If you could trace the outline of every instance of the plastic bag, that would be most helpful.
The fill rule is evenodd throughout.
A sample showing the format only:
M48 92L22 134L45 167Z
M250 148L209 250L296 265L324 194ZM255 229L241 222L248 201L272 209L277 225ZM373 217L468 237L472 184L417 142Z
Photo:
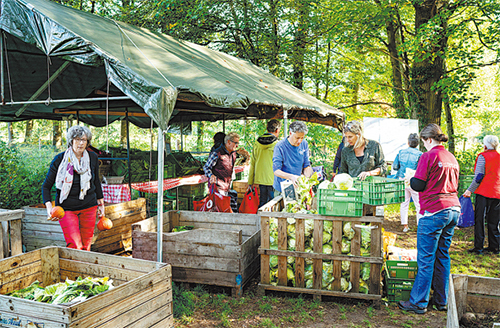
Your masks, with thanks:
M252 188L252 189L247 191L243 199L239 209L239 213L241 213L256 214L258 210L259 206L259 196L257 192L256 188Z
M465 227L469 227L474 225L474 210L471 199L472 198L468 197L461 196L459 199L461 206L461 211L460 216L458 220L457 226L460 227L464 228Z
M215 187L211 186L209 195L203 199L199 201L193 201L193 207L195 211L210 212L220 212L233 213L231 206L231 197L227 196L224 196L215 190Z

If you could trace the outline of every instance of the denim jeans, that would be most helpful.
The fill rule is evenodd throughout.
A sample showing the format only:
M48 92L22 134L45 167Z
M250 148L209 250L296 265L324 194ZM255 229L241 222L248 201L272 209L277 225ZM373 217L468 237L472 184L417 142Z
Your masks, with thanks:
M274 198L274 190L273 186L259 185L259 189L260 193L259 197L259 208L261 207Z
M460 212L455 210L446 209L431 216L424 216L420 218L417 233L417 253L418 272L410 296L410 302L415 305L425 308L428 304L431 285L435 293L433 295L435 303L439 305L447 305L448 286L450 271L450 262L449 249Z

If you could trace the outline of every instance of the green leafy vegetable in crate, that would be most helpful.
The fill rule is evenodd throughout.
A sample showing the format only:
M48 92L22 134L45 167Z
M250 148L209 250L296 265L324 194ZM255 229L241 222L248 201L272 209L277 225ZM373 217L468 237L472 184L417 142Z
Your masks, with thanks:
M172 232L177 232L193 230L194 228L194 226L175 226L172 230Z
M112 281L109 277L99 278L94 278L88 277L84 279L78 277L76 281L74 281L67 279L63 282L50 285L44 288L40 286L40 282L36 281L26 288L14 291L5 295L41 302L55 304L62 304L72 302L83 301L91 297L99 294L113 288Z

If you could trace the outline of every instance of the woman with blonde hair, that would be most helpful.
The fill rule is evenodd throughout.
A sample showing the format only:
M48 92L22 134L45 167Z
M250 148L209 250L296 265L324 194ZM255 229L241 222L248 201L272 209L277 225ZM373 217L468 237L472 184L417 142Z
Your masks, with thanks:
M488 226L488 246L484 251L499 255L500 233L499 229L500 215L500 155L498 151L499 143L498 136L488 135L483 138L484 151L477 156L475 166L475 172L473 181L463 195L465 197L470 197L472 193L476 193L475 206L474 243L474 248L468 250L469 252L477 254L482 254L485 237L484 231L485 219Z
M347 173L352 177L357 177L363 180L369 176L386 175L387 167L384 157L383 151L381 146L377 141L366 139L363 134L363 128L360 122L356 121L349 121L344 128L345 146L342 150L341 156L340 173Z

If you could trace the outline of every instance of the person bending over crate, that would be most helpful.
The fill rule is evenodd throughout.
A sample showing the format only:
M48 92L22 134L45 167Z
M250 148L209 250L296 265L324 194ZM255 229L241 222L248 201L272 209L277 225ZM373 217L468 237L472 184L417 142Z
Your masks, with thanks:
M342 150L341 156L340 173L348 173L352 178L357 177L362 180L369 176L385 176L387 170L387 166L384 157L383 151L381 146L378 142L364 138L362 124L357 121L350 121L345 126L343 132L347 143Z
M421 155L414 177L410 181L412 189L420 193L420 212L422 216L419 221L417 233L417 257L418 271L411 292L409 301L398 301L398 307L403 310L423 314L427 311L431 287L434 289L432 302L438 310L445 311L448 299L448 286L450 274L450 262L449 249L457 222L460 214L460 205L457 195L459 172L459 165L453 154L446 150L442 144L448 140L447 136L443 134L440 127L436 124L429 124L421 131L420 136L425 147L429 151Z
M67 133L68 149L54 157L42 186L42 197L49 216L48 220L58 221L63 231L67 247L89 251L91 246L95 224L97 211L99 211L99 216L103 216L105 212L103 193L99 175L98 155L87 150L92 138L91 131L85 126L72 126ZM64 216L60 218L52 217L51 189L55 182L56 189L55 205L64 208Z

